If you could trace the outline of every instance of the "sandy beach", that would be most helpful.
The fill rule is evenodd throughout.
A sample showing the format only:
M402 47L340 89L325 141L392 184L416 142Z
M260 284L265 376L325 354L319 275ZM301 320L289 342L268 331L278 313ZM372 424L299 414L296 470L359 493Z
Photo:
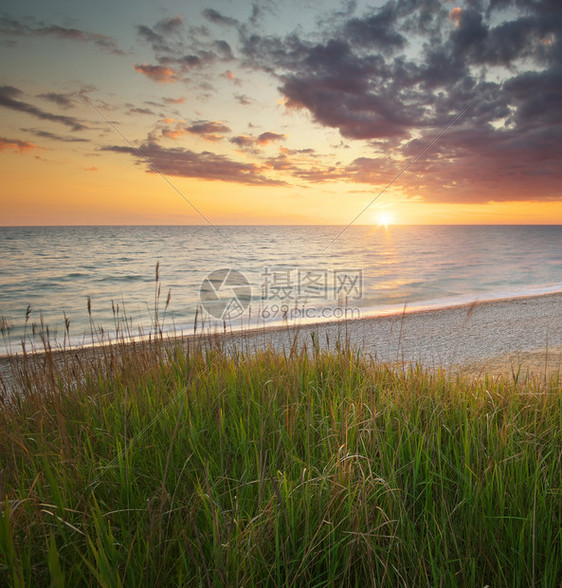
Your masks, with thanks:
M296 341L298 347L319 345L321 349L335 349L338 342L345 342L382 363L419 363L429 369L438 368L459 369L469 374L523 373L542 375L558 371L562 364L562 293L479 302L467 305L424 311L404 312L394 315L335 322L259 329L227 333L208 332L197 337L202 342L222 341L230 349L249 350L272 348L289 351ZM6 381L10 372L9 359L0 357L0 374ZM90 357L93 349L85 348L71 351L76 358L83 359ZM168 344L173 345L193 337L169 339Z
M251 346L271 345L277 348L287 348L297 335L299 343L312 343L312 334L321 347L333 346L338 339L362 350L381 362L418 362L427 367L469 365L494 358L517 353L537 352L544 349L551 349L554 357L554 349L562 346L562 293L537 296L505 299L426 311L405 312L394 315L328 323L250 332L233 337L237 343L242 341Z

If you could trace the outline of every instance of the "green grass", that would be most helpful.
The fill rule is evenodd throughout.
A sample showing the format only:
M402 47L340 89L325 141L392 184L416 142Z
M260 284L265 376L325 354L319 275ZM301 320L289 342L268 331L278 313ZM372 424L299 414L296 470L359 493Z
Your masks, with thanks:
M382 366L345 347L321 353L316 346L287 355L268 351L228 353L215 344L173 349L154 342L100 354L96 364L73 358L31 357L13 366L18 393L0 396L0 585L103 586L368 586L560 586L562 582L562 396L558 377L546 383L481 378L477 383L440 372Z

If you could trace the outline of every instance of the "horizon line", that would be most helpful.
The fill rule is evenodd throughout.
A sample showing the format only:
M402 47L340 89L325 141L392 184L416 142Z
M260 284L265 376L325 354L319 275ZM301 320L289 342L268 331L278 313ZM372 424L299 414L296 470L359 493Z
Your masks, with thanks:
M25 224L0 225L0 229L11 228L83 228L90 227L94 228L109 227L188 227L213 228L205 223L190 224L158 223L153 224L145 223L138 223L130 224L116 223L100 224L96 223L94 224ZM551 227L558 226L562 226L562 223L391 223L387 224L373 223L357 223L348 228L357 227L384 228L389 229L393 227L434 226L456 226L460 227L477 226L546 226ZM348 226L345 224L327 223L317 224L304 223L294 224L284 223L280 224L270 223L214 223L213 226L220 227L341 227Z

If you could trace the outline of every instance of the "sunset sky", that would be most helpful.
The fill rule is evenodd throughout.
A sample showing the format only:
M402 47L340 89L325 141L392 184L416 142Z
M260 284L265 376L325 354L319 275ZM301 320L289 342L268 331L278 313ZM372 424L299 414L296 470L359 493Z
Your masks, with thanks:
M0 50L3 58L0 85L0 225L150 224L348 224L374 199L378 199L355 221L359 224L394 223L562 224L562 2L558 0L481 0L301 1L97 0L4 1L0 10Z

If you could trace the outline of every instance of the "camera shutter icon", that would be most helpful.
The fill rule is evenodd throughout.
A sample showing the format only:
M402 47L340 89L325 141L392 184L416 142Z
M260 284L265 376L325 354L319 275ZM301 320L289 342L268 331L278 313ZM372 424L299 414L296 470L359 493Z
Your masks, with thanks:
M214 271L207 275L200 285L200 298L203 309L211 316L217 319L226 321L233 320L241 316L247 309L251 301L251 287L247 279L242 273L237 270L229 268L224 268Z

